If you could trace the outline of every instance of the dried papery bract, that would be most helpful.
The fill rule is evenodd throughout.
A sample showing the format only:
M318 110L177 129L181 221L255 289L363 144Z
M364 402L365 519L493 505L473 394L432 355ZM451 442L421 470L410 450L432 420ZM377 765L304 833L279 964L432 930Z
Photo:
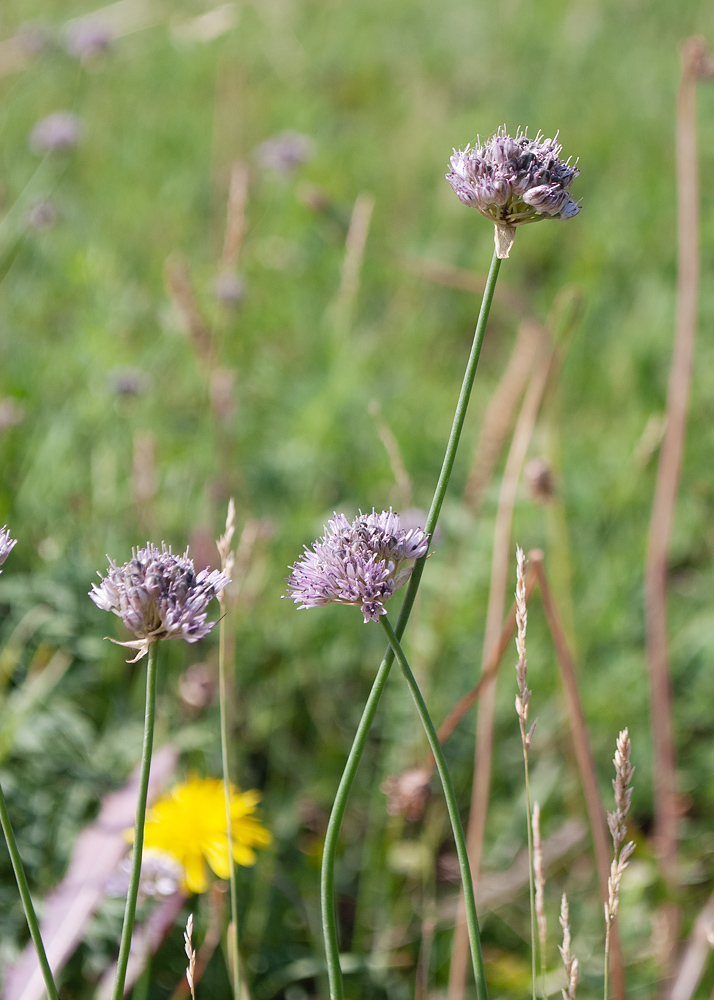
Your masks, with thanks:
M110 560L108 573L99 585L93 584L89 596L100 609L112 612L121 618L128 630L136 634L136 641L123 642L111 641L138 651L133 663L145 656L151 642L179 637L192 644L207 635L215 623L207 621L207 606L230 581L225 572L206 569L196 574L187 550L182 556L175 555L162 543L161 550L147 542L147 547L133 550L133 558L121 567Z
M559 949L566 973L567 987L561 989L563 1000L575 1000L575 993L579 976L578 960L571 953L571 935L569 923L569 910L566 895L562 895L561 908L559 921L563 931L563 942Z
M576 165L558 158L562 148L556 137L547 140L540 132L533 141L519 129L514 137L507 135L505 124L482 145L479 139L474 146L469 145L463 150L454 150L447 179L458 197L465 205L474 207L494 224L496 253L500 259L508 258L517 227L544 219L568 219L576 215L581 207L570 197L569 188L579 173Z
M606 926L604 999L608 1000L609 958L610 934L619 906L619 894L621 879L635 846L634 842L624 843L626 835L626 818L630 807L632 791L630 784L635 770L630 761L631 746L628 731L625 729L619 733L614 761L616 776L612 783L615 795L615 811L608 813L608 824L613 840L613 856L608 884L608 900L604 905L605 920Z
M416 560L425 555L428 548L428 535L420 528L405 529L401 527L399 515L391 510L361 514L351 523L341 514L337 514L328 522L325 535L313 544L291 568L292 574L287 581L288 597L305 609L335 603L360 607L365 623L377 620L387 612L383 604L408 580Z
M11 537L7 526L4 526L0 531L0 566L2 566L8 557L10 553L16 544L16 540Z

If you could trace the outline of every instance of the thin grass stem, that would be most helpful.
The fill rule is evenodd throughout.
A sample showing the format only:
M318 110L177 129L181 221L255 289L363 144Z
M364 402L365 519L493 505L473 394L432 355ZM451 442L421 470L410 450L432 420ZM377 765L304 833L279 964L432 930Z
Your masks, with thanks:
M534 861L532 827L532 815L530 801L529 770L529 759L528 750L524 741L524 764L525 792L527 816L529 875L530 910L531 938L532 990L532 999L536 1000L536 921L534 875Z
M237 904L237 880L233 853L234 849L232 826L230 774L229 770L226 672L225 667L226 653L225 612L219 625L219 700L221 747L223 782L226 816L229 859L231 916L227 945L232 958L230 965L234 1000L241 1000L241 974L239 956L239 930ZM224 612L223 602L220 603Z
M366 740L394 659L394 653L390 644L386 651L369 695L336 795L325 838L321 874L322 923L331 1000L343 1000L343 988L334 902L334 870L341 823ZM452 472L474 380L501 262L494 252L481 305L473 342L463 381L441 470L424 530L432 539ZM415 563L395 629L396 637L401 638L408 622L418 590L428 552Z
M136 913L136 908L140 881L146 811L155 722L156 688L156 669L158 654L158 641L149 643L148 651L144 734L134 835L132 864L115 979L112 996L112 1000L122 1000L126 977Z
M466 907L466 915L476 988L477 1000L488 1000L474 893L465 838L455 794L441 745L437 733L418 685L397 637L385 614L380 621L412 695L434 757L443 788L457 852Z
M7 844L18 887L31 936L38 958L48 996L52 1000L58 1000L57 990L45 950L33 904L23 864L14 834L4 793L0 786L0 821Z

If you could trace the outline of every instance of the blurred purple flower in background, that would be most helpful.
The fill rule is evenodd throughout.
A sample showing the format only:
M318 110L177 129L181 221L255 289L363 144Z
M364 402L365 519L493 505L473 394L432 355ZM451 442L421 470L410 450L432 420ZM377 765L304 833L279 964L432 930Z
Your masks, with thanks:
M34 230L39 232L47 230L53 227L57 218L57 213L52 203L47 200L43 200L37 202L30 210L27 217L28 225Z
M254 152L255 158L260 167L284 174L292 173L304 163L311 159L314 153L314 143L311 138L294 130L286 130L271 137L260 144Z
M32 150L40 155L74 148L79 142L82 136L82 126L80 121L73 113L66 111L57 111L42 119L34 126L29 138L29 144Z
M69 55L84 62L90 62L106 52L114 41L114 32L110 26L96 17L88 17L75 20L68 24L65 35L65 47Z
M405 529L401 527L399 515L390 510L381 513L361 514L350 524L343 514L337 514L329 521L323 538L315 542L291 568L292 574L287 581L288 597L302 608L318 607L333 603L353 605L361 608L365 622L378 621L380 615L387 614L383 604L409 579L415 560L426 554L429 538L420 527Z

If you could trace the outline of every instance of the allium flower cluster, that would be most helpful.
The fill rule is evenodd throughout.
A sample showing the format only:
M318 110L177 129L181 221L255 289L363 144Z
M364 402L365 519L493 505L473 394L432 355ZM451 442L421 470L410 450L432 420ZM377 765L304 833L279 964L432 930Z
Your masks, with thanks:
M0 531L0 566L5 562L11 551L16 544L16 540L11 538L9 531L5 525Z
M428 547L428 537L421 528L403 529L398 515L391 510L379 513L361 514L351 523L340 513L328 522L325 534L291 567L292 573L288 580L288 597L305 609L335 603L358 606L362 611L365 622L378 620L386 611L383 604L409 579L415 560L426 554Z
M515 227L547 218L568 219L579 213L580 207L570 196L569 187L579 172L575 164L558 159L562 146L556 139L546 139L539 133L533 140L519 130L515 137L507 135L504 125L482 145L479 141L474 147L468 146L463 150L454 150L447 179L460 200L468 206L472 206L496 225L496 246L500 256L507 256L513 240Z
M133 559L119 567L111 560L106 578L98 585L94 584L89 595L96 605L121 617L127 629L137 635L137 641L117 643L138 651L133 663L145 655L151 642L164 639L181 638L188 642L196 642L207 634L215 623L206 621L208 603L231 581L225 573L206 569L196 574L187 550L183 556L174 555L163 543L161 550L147 542L147 547L133 550Z

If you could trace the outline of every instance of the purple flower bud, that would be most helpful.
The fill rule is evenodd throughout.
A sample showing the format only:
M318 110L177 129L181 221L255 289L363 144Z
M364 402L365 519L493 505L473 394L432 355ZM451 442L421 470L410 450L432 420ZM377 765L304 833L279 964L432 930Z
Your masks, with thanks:
M206 569L197 574L187 552L182 556L175 555L162 543L161 550L147 542L147 547L133 550L133 559L120 567L110 560L109 571L100 585L93 584L89 595L96 605L121 617L127 629L136 635L138 641L117 643L138 651L133 663L145 655L151 642L164 639L181 638L192 643L204 637L216 622L206 622L208 604L230 581L225 573Z
M361 514L350 524L341 513L328 522L325 535L313 544L291 568L293 573L287 580L288 597L304 608L323 606L332 603L354 605L361 608L365 622L378 620L386 611L383 604L409 579L415 560L427 554L428 537L419 526L408 530L401 527L399 515L390 510L381 513Z
M576 166L558 159L562 147L556 139L546 139L539 133L533 141L519 130L514 138L506 134L504 126L483 144L461 150L454 150L447 179L458 197L466 205L476 207L479 212L495 224L498 257L507 256L516 227L546 218L559 219L571 218L579 212L580 206L569 195L570 184L580 174Z
M11 538L6 525L0 531L0 566L5 562L11 551L16 544L16 540Z
M43 154L70 149L77 145L81 137L81 125L79 119L69 111L58 111L51 114L37 123L30 134L29 143L33 151L39 154Z

